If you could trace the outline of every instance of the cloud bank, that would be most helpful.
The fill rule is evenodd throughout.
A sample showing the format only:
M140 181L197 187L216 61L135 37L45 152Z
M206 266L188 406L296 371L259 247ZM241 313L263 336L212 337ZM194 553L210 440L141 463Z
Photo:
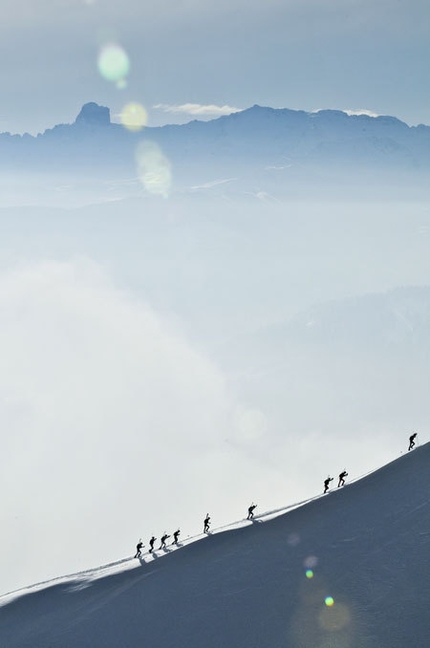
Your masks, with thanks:
M349 116L353 116L364 115L375 118L379 116L379 114L373 111L366 109L341 109L341 112L343 112ZM314 110L310 111L313 113L318 113L322 111L326 110L326 108L319 108ZM334 110L338 110L340 109L334 108L331 109Z
M217 106L219 105L210 104L206 105L194 103L188 103L177 105L165 104L161 103L153 106L154 109L161 110L166 113L177 114L185 114L193 116L214 117L220 116L242 111L243 109L227 105Z
M248 501L254 459L238 455L233 443L236 436L244 446L258 436L264 416L258 412L237 408L230 398L224 376L212 362L197 351L149 307L130 294L115 288L97 264L81 260L70 262L39 262L0 274L0 444L0 480L2 492L8 494L0 503L2 591L69 571L73 571L131 554L139 535L146 539L180 524L184 534L199 532L201 520L209 509L218 523L236 516Z
M373 111L366 109L344 109L343 112L350 116L360 115L364 115L375 118L379 116L379 114Z

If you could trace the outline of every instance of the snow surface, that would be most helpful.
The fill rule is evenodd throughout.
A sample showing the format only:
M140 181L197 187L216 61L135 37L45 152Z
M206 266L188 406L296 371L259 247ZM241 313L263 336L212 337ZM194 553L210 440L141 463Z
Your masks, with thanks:
M268 647L273 648L397 648L409 646L424 648L429 645L430 623L428 615L430 588L427 572L430 538L429 474L430 444L426 444L372 473L324 496L291 506L289 511L271 511L256 517L254 522L242 521L214 530L211 535L185 539L180 547L143 555L141 560L126 558L102 567L37 585L0 597L0 645L9 648L143 647L170 648Z

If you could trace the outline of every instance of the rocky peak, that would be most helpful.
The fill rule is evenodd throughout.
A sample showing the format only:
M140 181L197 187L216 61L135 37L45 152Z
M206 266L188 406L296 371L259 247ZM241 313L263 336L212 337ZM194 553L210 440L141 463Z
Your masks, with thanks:
M91 102L84 104L75 121L76 124L94 125L101 126L106 126L110 125L110 111L108 107L101 106L94 102Z

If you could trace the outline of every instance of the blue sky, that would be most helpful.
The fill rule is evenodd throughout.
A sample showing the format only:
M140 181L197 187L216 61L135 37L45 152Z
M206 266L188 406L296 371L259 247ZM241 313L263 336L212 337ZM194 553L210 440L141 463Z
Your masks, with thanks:
M0 131L38 132L57 123L73 121L82 104L92 100L109 106L115 117L129 101L138 102L148 109L150 124L186 121L202 114L196 106L214 106L203 111L206 117L215 117L230 108L244 108L255 104L311 110L322 108L366 109L379 114L392 114L412 124L430 122L430 91L428 62L430 58L430 6L426 0L262 0L218 0L161 0L155 3L125 0L3 0L0 30L0 48L2 60ZM100 75L96 62L102 47L112 42L121 46L129 58L130 67L121 89ZM175 112L172 106L189 106Z

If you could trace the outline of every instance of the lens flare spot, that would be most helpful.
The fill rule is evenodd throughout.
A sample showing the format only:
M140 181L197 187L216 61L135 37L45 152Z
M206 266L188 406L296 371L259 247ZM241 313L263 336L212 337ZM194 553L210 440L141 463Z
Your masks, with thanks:
M297 546L300 542L300 538L299 534L295 533L293 533L289 535L287 541L290 546Z
M136 150L136 159L138 176L146 190L150 193L162 196L167 198L170 191L172 178L171 173L171 166L169 161L160 148L155 142L140 142Z
M328 607L332 607L334 604L334 599L330 596L329 596L325 598L325 605Z
M308 579L312 579L314 575L313 571L311 569L307 569L309 570L306 570L306 576Z
M336 606L330 607L324 607L319 614L319 625L325 630L331 632L338 632L344 630L351 622L351 615L346 605L340 604L336 604Z
M146 126L148 119L147 112L143 106L137 103L128 103L123 109L121 115L121 122L124 127L131 131L135 132L139 131Z
M236 413L235 420L238 438L244 441L254 441L262 437L266 434L268 426L266 416L261 410L254 408L239 408Z
M305 558L305 560L303 562L305 568L307 568L311 569L317 566L318 562L318 558L316 556L312 555Z
M119 45L115 43L109 43L101 48L98 58L98 68L102 77L109 81L114 82L120 85L125 79L129 72L130 66L129 57L123 48Z

